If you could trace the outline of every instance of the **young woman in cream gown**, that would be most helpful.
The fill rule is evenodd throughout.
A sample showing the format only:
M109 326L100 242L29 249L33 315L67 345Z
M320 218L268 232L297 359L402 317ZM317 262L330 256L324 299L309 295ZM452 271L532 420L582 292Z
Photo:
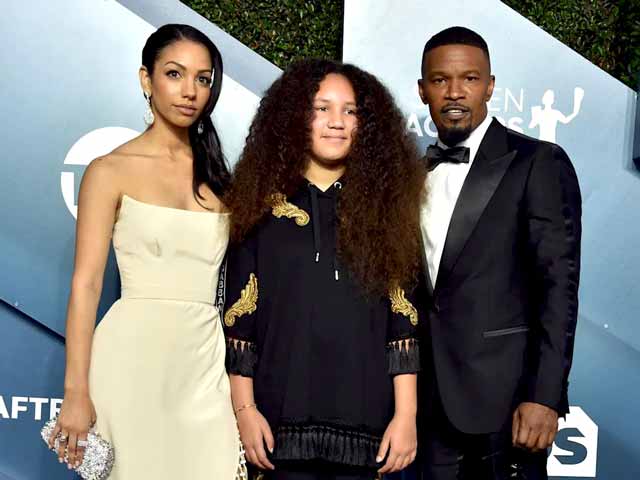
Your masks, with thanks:
M187 25L165 25L150 36L143 50L139 79L150 109L144 119L150 126L142 135L89 164L80 187L75 262L67 322L67 353L64 402L51 442L57 437L60 441L59 458L63 458L67 449L69 469L79 466L83 460L83 448L77 444L95 421L98 432L115 447L115 463L110 480L168 479L231 480L244 477L244 463L224 365L225 345L219 315L214 303L216 282L228 241L228 216L220 199L229 182L229 175L210 116L219 95L222 81L222 63L218 50L204 34ZM101 293L102 279L111 239L115 250L121 277L122 293L94 331L96 310Z

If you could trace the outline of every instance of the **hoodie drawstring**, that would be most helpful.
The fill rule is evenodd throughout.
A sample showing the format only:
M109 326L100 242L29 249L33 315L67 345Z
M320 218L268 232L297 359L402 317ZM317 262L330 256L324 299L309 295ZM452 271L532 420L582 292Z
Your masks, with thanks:
M338 281L340 276L339 262L337 252L337 231L335 235L336 240L333 251L333 264L334 270L335 280ZM338 201L337 192L336 194L334 204L334 231L338 230L337 229L338 219L338 214L337 209ZM337 191L340 191L342 188L342 182L337 181L333 184Z
M315 256L314 259L317 264L320 258L321 234L321 224L319 216L319 207L317 187L310 183L308 185L310 194L311 204L311 215L313 235ZM333 253L333 261L334 277L336 281L339 281L340 276L339 271L339 263L337 257L336 247L334 244ZM334 229L337 222L337 198L334 202ZM338 190L342 189L342 184L339 182L335 182L334 187Z
M314 187L313 184L309 184L309 188L311 199L312 228L313 232L314 242L315 258L315 262L318 263L320 255L320 232L319 209L317 191Z

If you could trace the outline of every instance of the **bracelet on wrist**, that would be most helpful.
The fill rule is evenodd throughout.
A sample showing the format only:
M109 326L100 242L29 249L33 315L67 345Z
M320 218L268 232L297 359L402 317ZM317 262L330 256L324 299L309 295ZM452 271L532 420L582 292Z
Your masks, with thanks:
M239 407L234 411L235 413L236 414L242 411L243 410L250 408L254 408L257 407L256 403L249 403L251 404L246 404Z

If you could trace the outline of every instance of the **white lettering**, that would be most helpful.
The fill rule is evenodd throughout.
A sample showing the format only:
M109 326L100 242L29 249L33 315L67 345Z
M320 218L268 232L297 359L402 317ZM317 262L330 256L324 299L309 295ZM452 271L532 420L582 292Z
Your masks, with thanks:
M49 419L54 419L59 412L62 399L55 398L15 396L10 397L6 396L6 399L0 394L0 419L15 419L24 418L24 412L33 413L33 420L40 421L46 416L45 405L49 405ZM8 408L9 402L11 409Z
M54 419L59 412L63 399L53 398L50 401L50 419Z
M520 89L519 102L515 97L512 92L512 91L507 88L505 91L505 98L504 109L505 113L509 111L509 101L510 99L518 112L523 112L524 104L524 90Z
M522 127L523 119L520 117L511 117L508 122L508 128L509 128L520 133L524 133L524 131Z
M35 408L35 413L34 418L37 422L38 421L42 419L42 405L45 404L49 402L48 398L35 397L31 397L30 396L29 401L34 404Z
M558 432L547 461L547 469L550 477L571 477L596 478L597 474L598 434L598 426L586 413L582 408L572 406L569 413L564 420L559 420Z
M29 410L26 405L22 405L20 404L28 402L28 397L12 397L12 404L11 419L17 419L19 415L19 412L25 412Z
M414 133L419 137L423 137L423 135L418 118L416 113L411 113L413 114L410 114L407 120L407 124L406 129L410 132Z
M64 161L64 165L75 165L86 166L93 159L106 154L111 151L116 147L138 136L139 132L128 128L120 127L104 127L90 132L77 140L68 152ZM64 201L71 214L77 218L77 208L75 196L75 183L74 172L68 171L66 172L61 172L60 185Z
M522 127L523 119L520 117L511 117L507 119L499 116L494 117L504 126L520 133L525 133Z
M6 405L2 396L0 396L0 417L4 419L8 419L9 417L9 413L7 409Z
M437 138L438 134L435 125L432 120L430 116L425 119L424 125L424 129L426 133L430 136L434 138ZM433 128L431 127L433 124Z

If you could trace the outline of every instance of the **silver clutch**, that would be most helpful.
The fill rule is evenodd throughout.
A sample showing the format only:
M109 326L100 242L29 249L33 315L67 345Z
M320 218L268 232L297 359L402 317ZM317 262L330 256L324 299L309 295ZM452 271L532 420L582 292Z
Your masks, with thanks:
M82 464L74 470L85 480L106 480L111 472L115 459L115 454L113 446L107 441L102 438L96 431L93 426L88 433L86 446ZM57 417L47 422L41 430L41 435L44 441L48 444L50 436L56 425ZM54 446L58 446L57 438ZM67 461L66 453L65 455L65 461Z

